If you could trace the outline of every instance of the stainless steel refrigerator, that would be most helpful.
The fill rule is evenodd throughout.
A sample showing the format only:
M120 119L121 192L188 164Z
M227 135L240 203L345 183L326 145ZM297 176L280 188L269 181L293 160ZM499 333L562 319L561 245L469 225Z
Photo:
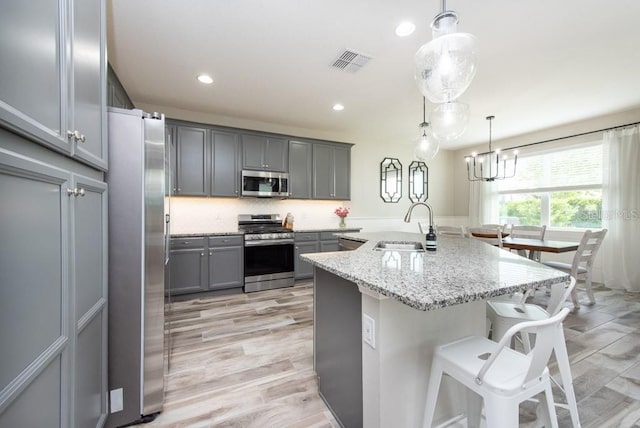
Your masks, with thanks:
M109 199L109 372L110 412L106 427L115 427L142 420L148 420L162 410L164 395L164 272L166 260L166 245L168 222L165 216L165 129L164 116L159 114L147 114L137 109L129 110L110 108L108 114L109 164L107 176Z

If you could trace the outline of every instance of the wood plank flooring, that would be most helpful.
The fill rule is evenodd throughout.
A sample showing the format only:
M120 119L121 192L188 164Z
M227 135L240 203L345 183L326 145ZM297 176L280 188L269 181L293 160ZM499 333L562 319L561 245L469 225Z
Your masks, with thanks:
M171 362L166 384L166 398L164 410L155 421L140 427L187 427L194 428L217 427L282 427L301 428L334 427L338 425L318 395L312 360L312 285L308 283L289 288L254 293L202 298L174 303L166 309L171 326ZM564 324L581 421L584 428L621 427L640 427L640 294L625 293L600 287L596 289L597 305L583 306L578 312L570 314ZM534 405L522 404L520 413L521 427L536 427ZM562 410L558 412L560 427L571 427L569 413ZM538 292L534 302L544 305L546 296Z

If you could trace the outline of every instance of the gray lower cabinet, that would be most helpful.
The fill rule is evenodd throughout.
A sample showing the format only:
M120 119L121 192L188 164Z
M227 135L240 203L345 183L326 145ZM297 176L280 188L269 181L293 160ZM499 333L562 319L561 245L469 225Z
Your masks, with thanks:
M313 199L331 199L346 200L350 199L350 147L343 144L313 144Z
M287 172L289 164L288 159L288 141L282 138L272 137L261 135L241 134L242 148L242 168L245 169L270 171L283 172Z
M295 232L295 245L294 275L296 280L313 278L313 265L299 258L300 254L337 251L339 251L338 238L334 236L335 232L327 231L322 232Z
M105 9L103 0L69 1L36 0L27 2L19 0L3 1L0 16L0 59L0 76L0 125L20 134L37 143L74 157L82 162L103 170L107 167L106 119L106 51L103 37L105 30Z
M239 287L244 286L244 268L243 238L240 234L209 237L202 236L194 237L174 237L170 239L170 278L165 290L167 294L176 295Z
M313 265L298 258L301 254L321 252L317 233L296 233L295 245L294 276L296 280L301 279L313 278ZM299 239L299 235L305 235Z
M312 151L313 147L312 143L308 142L290 140L289 143L289 184L290 198L295 199L311 199L312 193Z
M208 271L207 244L205 237L191 237L187 238L170 238L170 272L169 289L165 290L172 295L207 291Z
M0 212L0 234L2 238L0 260L0 333L4 345L0 348L0 427L101 427L107 415L107 379L106 254L107 188L97 171L87 171L97 178L92 178L76 172L84 169L78 163L42 149L0 128L0 190L3 200L3 208ZM21 153L7 149L10 145Z
M214 290L239 287L244 286L244 257L243 236L221 236L219 237L209 237L208 290Z

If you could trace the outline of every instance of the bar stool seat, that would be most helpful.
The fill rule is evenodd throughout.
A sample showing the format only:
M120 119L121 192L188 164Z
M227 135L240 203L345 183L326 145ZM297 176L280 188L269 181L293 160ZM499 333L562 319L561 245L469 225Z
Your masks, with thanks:
M569 312L565 307L556 315L542 320L519 323L509 329L498 344L484 337L472 336L460 339L436 348L432 364L426 398L423 428L427 428L432 426L441 378L445 374L450 376L483 398L487 426L493 428L512 428L518 426L519 403L536 395L541 392L545 393L547 409L550 423L553 428L558 426L552 394L549 372L546 366L559 333L562 329L561 323ZM536 342L530 353L522 354L507 347L512 337L520 332L536 333ZM468 402L468 417L475 425L479 420L480 406L476 403Z

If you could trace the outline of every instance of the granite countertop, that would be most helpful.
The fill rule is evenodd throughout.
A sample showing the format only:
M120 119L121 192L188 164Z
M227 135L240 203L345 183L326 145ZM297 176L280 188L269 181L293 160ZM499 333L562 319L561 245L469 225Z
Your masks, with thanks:
M245 231L233 230L223 231L200 233L190 233L172 234L169 236L178 238L183 237L203 237L216 236L239 235L243 235ZM361 228L313 228L297 229L295 228L291 231L296 232L358 232Z
M418 310L430 310L517 292L540 286L545 286L570 279L567 274L472 238L438 236L438 247L436 252L377 251L373 249L379 241L410 242L424 242L424 236L416 233L396 232L341 234L337 236L365 243L357 250L325 253L302 254L301 259L379 294L392 298Z

